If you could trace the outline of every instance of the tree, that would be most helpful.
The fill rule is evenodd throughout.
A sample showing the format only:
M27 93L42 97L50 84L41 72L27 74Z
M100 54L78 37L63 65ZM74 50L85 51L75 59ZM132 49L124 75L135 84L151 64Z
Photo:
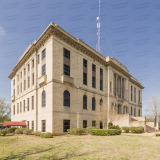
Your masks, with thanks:
M151 118L153 116L154 117L158 117L159 121L160 119L160 96L156 95L152 95L148 100L148 109L150 113Z
M10 103L7 102L5 98L0 98L0 123L3 123L5 121L10 121L10 117L11 111Z

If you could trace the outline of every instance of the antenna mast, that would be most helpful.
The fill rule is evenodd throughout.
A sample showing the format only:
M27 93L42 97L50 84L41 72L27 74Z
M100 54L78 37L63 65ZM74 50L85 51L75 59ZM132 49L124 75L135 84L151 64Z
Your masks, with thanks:
M97 50L100 54L100 0L99 1L99 16L97 18L97 23L98 33L97 31L98 39Z

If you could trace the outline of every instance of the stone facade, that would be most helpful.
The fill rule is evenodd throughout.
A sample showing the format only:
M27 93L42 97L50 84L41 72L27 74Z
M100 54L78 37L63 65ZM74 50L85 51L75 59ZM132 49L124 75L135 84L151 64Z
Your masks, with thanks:
M92 126L94 120L96 124L96 127L100 127L101 118L100 117L101 112L100 109L100 100L102 100L104 108L108 111L108 123L109 121L109 111L113 106L116 110L117 114L122 116L124 115L142 116L142 90L144 87L134 78L130 74L126 67L112 57L104 57L82 41L73 37L68 33L54 23L52 22L38 39L33 42L27 49L21 57L9 77L11 80L11 94L12 98L11 113L11 121L26 121L31 129L34 120L34 130L42 131L42 120L46 121L45 132L62 133L64 128L63 124L64 120L70 120L70 128L81 127L84 125L83 120L87 121L87 126ZM64 75L64 49L70 51L70 76ZM87 60L87 85L83 84L83 59ZM66 89L70 94L70 107L64 106L64 92ZM96 66L95 76L96 82L96 87L92 88L92 78L93 74L92 69L92 63ZM87 95L87 109L83 109L83 96ZM46 105L42 106L42 94L45 90L46 96ZM92 98L95 97L95 110L92 110ZM103 80L103 89L100 91L100 80ZM103 78L100 79L100 69L103 70ZM43 67L45 64L45 74L43 74ZM43 56L44 49L46 54L45 59ZM19 108L19 112L17 113L17 108ZM20 111L20 104L22 108ZM28 97L29 99L29 106L28 103ZM131 91L132 93L132 99L131 96Z

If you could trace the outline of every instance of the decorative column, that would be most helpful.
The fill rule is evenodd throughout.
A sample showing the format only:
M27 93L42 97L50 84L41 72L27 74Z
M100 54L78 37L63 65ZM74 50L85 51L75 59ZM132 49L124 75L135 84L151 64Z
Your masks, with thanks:
M122 99L122 77L121 77L120 90L120 96Z
M118 94L117 92L118 86L118 85L117 81L118 83L117 78L117 73L116 76L116 98Z

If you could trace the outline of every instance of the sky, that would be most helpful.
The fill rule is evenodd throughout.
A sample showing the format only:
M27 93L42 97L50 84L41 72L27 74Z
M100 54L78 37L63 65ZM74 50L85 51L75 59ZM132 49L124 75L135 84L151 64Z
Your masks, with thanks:
M50 23L52 21L75 37L75 38L79 38L96 50L96 45L98 40L97 35L97 24L96 19L99 14L99 0L49 0L45 1L39 0L29 0L25 1L19 0L0 0L0 97L5 98L9 102L11 99L11 82L8 77L12 70L18 62L20 57L31 43L40 36ZM143 98L142 99L143 115L149 115L149 112L145 109L148 107L147 100L153 95L160 95L160 37L160 0L133 0L135 1L127 0L101 0L100 14L101 28L100 36L101 35L100 45L101 47L101 54L106 57L110 56L115 58L128 68L129 73L139 81L145 87L142 94Z

